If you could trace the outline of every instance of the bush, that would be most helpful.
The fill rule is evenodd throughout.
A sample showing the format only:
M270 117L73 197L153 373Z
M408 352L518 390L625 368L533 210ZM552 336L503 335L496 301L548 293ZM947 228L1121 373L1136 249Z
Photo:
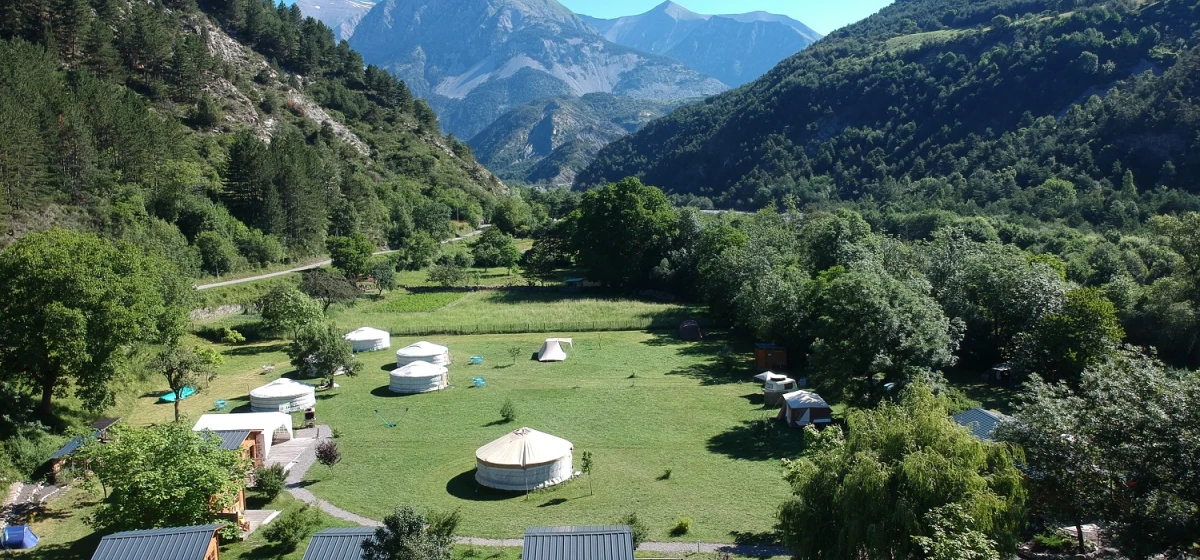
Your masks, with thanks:
M1033 539L1039 548L1051 551L1060 552L1068 551L1074 546L1074 542L1070 537L1059 531L1050 531L1037 534Z
M306 504L300 508L289 511L265 528L264 537L270 542L287 552L295 550L299 544L309 538L321 524L320 512Z
M341 458L341 454L336 443L330 440L324 440L317 445L316 452L317 461L328 467L332 470L333 466L339 462Z
M680 517L669 531L671 537L679 537L689 533L693 522L689 517Z
M672 468L667 468L657 479L661 481L669 480L672 474Z
M224 327L221 332L221 341L227 344L240 344L245 342L246 340L245 336L235 329Z
M631 512L630 514L618 520L618 524L630 526L632 536L633 548L636 550L640 543L644 542L649 533L649 529L645 522L641 521L635 512Z
M500 410L500 415L505 423L510 423L516 420L517 414L515 405L511 399L506 399Z
M256 469L254 476L256 484L255 487L267 500L274 500L284 488L286 480L286 472L282 465L276 464L268 466L262 466Z

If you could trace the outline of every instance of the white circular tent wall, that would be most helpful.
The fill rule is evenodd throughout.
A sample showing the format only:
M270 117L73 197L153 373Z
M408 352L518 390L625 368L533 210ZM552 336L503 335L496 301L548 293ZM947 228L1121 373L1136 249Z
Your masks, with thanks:
M424 361L436 365L445 366L450 364L449 348L425 341L420 341L397 351L397 367L402 367L410 363L417 361Z
M293 412L306 409L315 405L315 390L313 386L286 378L281 378L266 385L256 388L250 392L250 403L252 412Z
M550 486L566 481L573 475L573 445L564 439L528 428L523 427L499 438L479 448L476 453L477 463L476 480L481 485L502 490L515 491L528 491Z
M390 373L389 390L395 393L404 394L414 394L441 390L448 386L448 372L447 368L422 361L416 361L394 370Z
M362 327L344 335L344 339L351 342L353 352L368 352L386 349L390 347L390 333L382 330L369 327Z

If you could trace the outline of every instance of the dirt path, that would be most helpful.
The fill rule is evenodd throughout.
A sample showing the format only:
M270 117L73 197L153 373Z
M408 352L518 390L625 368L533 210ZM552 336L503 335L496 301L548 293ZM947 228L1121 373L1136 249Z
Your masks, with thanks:
M196 290L202 290L222 287L244 283L257 281L304 271L329 265L332 260L325 260L285 270L249 277L194 286ZM470 238L480 234L485 226L481 226L481 229L476 230L467 234L440 242L446 244ZM381 255L396 252L396 250L375 251L374 255Z
M318 426L309 448L297 458L288 472L286 480L286 490L295 498L316 506L325 512L337 518L363 526L374 527L382 526L381 522L345 510L318 498L304 487L303 479L306 472L315 462L315 451L316 443L333 435L327 426ZM642 542L637 550L680 554L693 552L726 553L737 556L754 557L787 556L785 547L777 546L743 545L722 543L686 542ZM493 547L521 547L523 543L522 539L496 539L460 536L455 539L458 544Z

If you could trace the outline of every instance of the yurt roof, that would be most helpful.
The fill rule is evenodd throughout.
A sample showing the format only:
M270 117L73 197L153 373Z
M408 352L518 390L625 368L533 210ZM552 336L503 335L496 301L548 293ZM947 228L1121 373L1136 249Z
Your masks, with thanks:
M309 384L303 383L287 378L281 378L255 389L250 392L250 396L254 398L267 398L290 397L299 396L315 392L315 388Z
M362 327L344 335L343 339L350 341L358 341L377 340L390 336L389 332L370 327Z
M786 375L774 373L769 371L767 371L756 375L752 378L761 382L765 382L769 380L780 380L788 378Z
M430 356L447 353L449 349L447 347L435 344L425 341L420 341L396 351L398 356Z
M799 390L782 395L784 399L790 408L804 408L827 407L829 406L819 394L805 390Z
M390 375L400 377L435 377L443 375L448 371L445 367L436 365L425 361L414 361L404 366L391 371Z
M550 463L563 457L572 451L573 445L567 440L526 427L521 427L479 448L476 453L477 460L491 465L521 467Z

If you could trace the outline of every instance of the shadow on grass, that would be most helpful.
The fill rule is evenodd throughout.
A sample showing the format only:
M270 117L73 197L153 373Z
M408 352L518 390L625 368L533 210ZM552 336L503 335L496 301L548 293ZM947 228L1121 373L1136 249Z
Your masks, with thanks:
M237 346L225 351L224 353L233 356L251 356L268 353L277 352L285 352L289 345L285 343L279 343L277 344L251 346Z
M732 368L718 361L710 361L670 371L665 375L674 375L694 378L699 380L702 385L717 385L749 382L753 382L752 372L738 368Z
M499 365L495 365L494 364L493 369L504 369L512 367L516 364L514 363L508 363L510 364Z
M316 395L316 400L321 401L329 400L337 396L341 393L325 391Z
M777 530L770 530L768 531L753 532L743 531L732 531L728 534L733 538L734 543L738 545L746 545L775 546L782 545L782 536Z
M392 397L403 397L408 395L392 392L389 387L389 385L383 385L372 390L370 394L377 397L391 398Z
M269 543L253 548L242 555L238 558L256 559L281 558L293 551L294 549L290 550L277 543ZM223 556L228 553L226 551Z
M788 428L782 423L775 420L773 416L764 416L763 418L744 422L710 438L707 443L707 448L710 452L717 453L736 459L755 460L757 461L797 457L804 450L804 440L802 430Z
M487 423L481 426L485 428L487 427L491 427L508 424L512 423L512 421L503 419L498 419L500 420L495 420Z
M475 479L476 469L471 469L452 478L446 485L446 492L460 499L474 501L500 501L520 497L525 493L503 491L490 488L480 485Z
M550 507L566 503L568 499L559 497L561 498L553 498L543 503L536 506L540 508L546 507Z
M757 393L753 393L740 396L747 400L749 404L761 406L765 407L765 398L762 392Z
M379 369L382 371L389 372L389 373L399 367L397 363L393 362L393 363L381 365Z
M93 533L74 541L60 544L50 544L40 543L33 549L23 552L19 556L15 554L11 557L25 560L90 560L102 537L99 533Z

